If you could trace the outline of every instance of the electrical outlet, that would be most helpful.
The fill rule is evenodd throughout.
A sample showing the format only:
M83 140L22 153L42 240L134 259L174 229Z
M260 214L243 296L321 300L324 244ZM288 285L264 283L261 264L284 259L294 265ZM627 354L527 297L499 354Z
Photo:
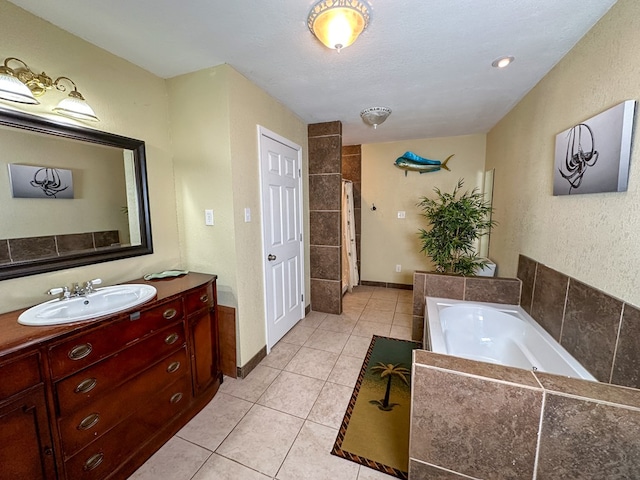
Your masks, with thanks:
M205 225L209 226L213 226L214 224L214 211L210 209L206 209L205 212Z
M400 264L397 264L395 268L396 273L397 272L401 272L402 270L402 268Z
M402 219L406 218L406 212L404 211L398 211L397 213L397 217L398 219Z
M251 222L251 211L248 207L244 209L244 220L246 223Z

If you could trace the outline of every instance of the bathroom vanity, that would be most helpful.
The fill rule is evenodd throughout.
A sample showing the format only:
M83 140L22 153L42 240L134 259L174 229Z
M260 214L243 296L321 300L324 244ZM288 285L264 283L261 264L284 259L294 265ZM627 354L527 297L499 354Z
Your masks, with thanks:
M136 308L99 319L67 325L42 327L23 326L16 322L21 311L0 314L0 479L55 479L80 480L125 479L211 400L221 384L217 324L216 275L190 273L182 277L147 282L137 279L135 283L151 283L157 290L157 298Z

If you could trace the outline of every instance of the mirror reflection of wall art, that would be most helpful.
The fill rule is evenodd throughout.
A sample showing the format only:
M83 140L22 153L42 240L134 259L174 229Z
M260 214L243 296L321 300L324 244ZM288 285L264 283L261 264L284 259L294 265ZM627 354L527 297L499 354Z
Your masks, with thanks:
M72 171L70 170L45 167L9 164L9 174L13 198L41 198L70 199L74 198L73 190Z
M556 136L553 195L560 195L627 191L635 106L635 101L630 100L619 104L561 133Z

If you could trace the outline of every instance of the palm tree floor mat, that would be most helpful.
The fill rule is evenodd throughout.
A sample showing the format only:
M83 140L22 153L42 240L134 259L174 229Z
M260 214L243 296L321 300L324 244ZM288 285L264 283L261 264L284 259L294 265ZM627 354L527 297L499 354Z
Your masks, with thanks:
M411 391L410 380L412 357L412 350L421 347L419 342L396 339L374 335L366 356L331 454L344 458L402 479L408 479L409 435L411 407Z

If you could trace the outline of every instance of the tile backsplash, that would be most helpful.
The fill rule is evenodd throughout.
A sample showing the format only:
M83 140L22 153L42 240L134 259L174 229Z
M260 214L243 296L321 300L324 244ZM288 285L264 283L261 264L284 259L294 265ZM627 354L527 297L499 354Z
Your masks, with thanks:
M120 245L120 239L118 230L56 235L37 237L32 237L5 239L0 240L0 264L20 263L25 261L64 256L71 254L88 252Z
M640 389L640 310L618 299L520 254L517 275L522 282L521 306L591 373L601 382L611 383Z

